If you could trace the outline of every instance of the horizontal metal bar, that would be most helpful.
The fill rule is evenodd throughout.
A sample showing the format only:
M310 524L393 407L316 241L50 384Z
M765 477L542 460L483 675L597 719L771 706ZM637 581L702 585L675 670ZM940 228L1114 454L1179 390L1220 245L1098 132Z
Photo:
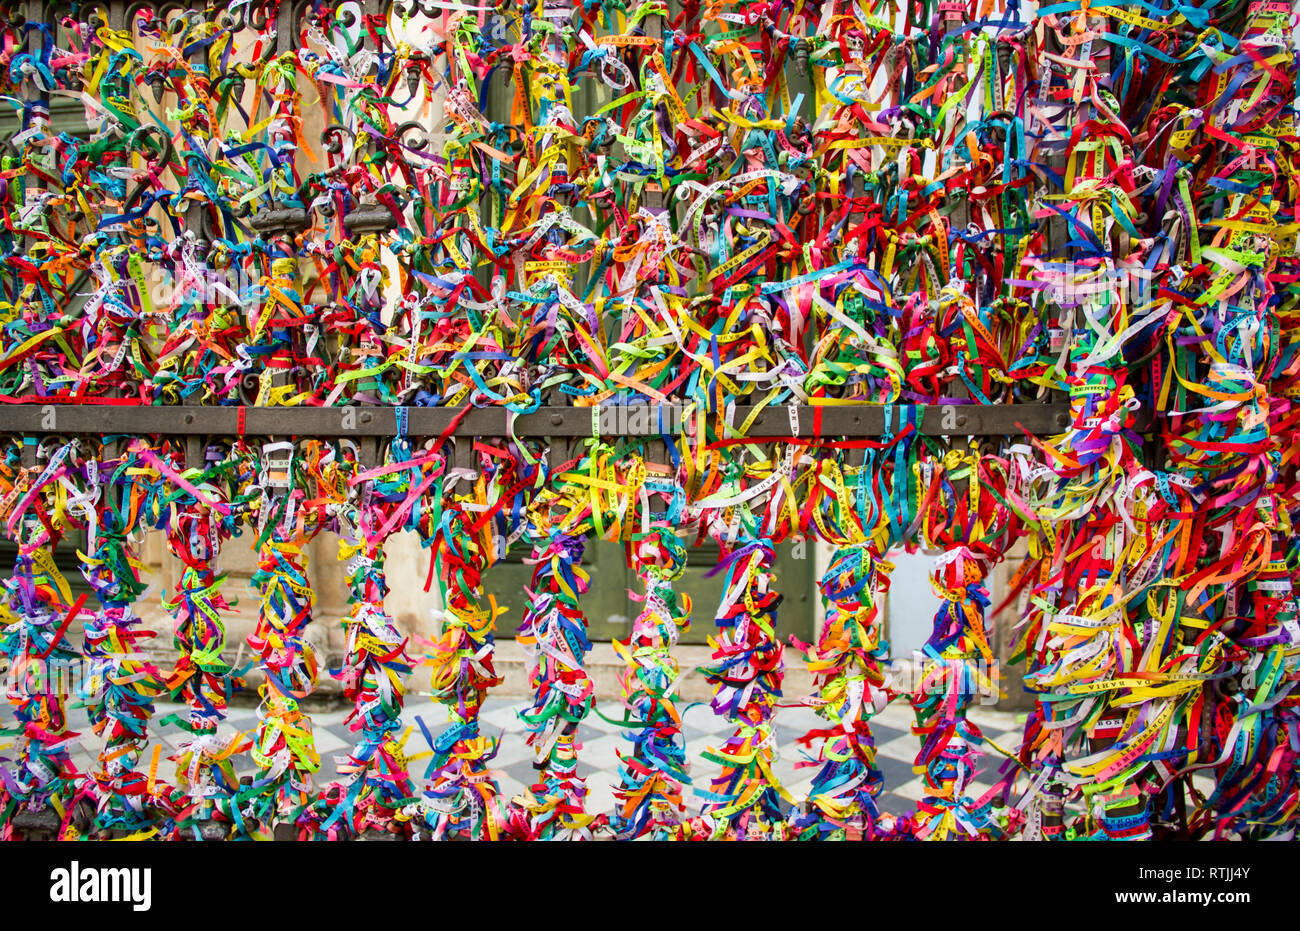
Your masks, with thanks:
M0 405L0 433L196 436L261 436L390 437L398 434L398 408L386 406L312 407L141 407L69 404L65 405ZM514 418L514 435L524 437L642 436L679 435L687 428L687 408L671 405L605 405L599 408L547 407ZM1070 424L1069 405L1028 403L1009 405L924 405L913 408L920 433L933 436L1043 435L1061 432ZM886 408L872 403L818 407L799 405L793 418L789 407L769 406L754 414L754 406L737 406L731 419L733 430L755 416L745 435L758 438L866 437L886 434ZM446 408L404 407L405 434L413 437L510 435L510 413L502 408ZM903 422L903 408L894 406L890 433L896 433Z
M198 436L274 436L389 437L397 435L397 408L383 406L313 407L225 407L205 406L137 407L85 405L13 405L0 408L0 433ZM415 436L439 436L446 432L464 408L406 408L407 434ZM509 413L501 408L470 408L456 426L455 435L504 435L507 430Z

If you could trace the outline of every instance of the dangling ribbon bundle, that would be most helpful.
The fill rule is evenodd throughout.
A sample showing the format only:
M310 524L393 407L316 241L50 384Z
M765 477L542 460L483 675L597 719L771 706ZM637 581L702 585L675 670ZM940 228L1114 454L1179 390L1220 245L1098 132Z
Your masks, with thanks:
M782 644L776 639L775 622L780 596L771 586L774 580L769 568L775 555L771 542L742 535L727 568L727 594L717 620L723 632L716 639L710 638L714 663L703 670L715 692L711 705L715 713L733 723L736 730L720 749L705 751L704 758L720 764L723 771L712 781L701 820L713 835L731 832L740 837L781 834L784 826L781 800L791 800L771 769L774 756L774 734L771 720L781 693L784 665Z
M74 602L70 587L54 563L49 550L41 548L51 537L37 514L17 512L9 520L16 523L19 545L12 578L5 582L4 628L0 648L8 661L9 688L6 696L13 707L16 727L4 733L19 738L14 770L0 769L5 785L4 829L7 837L23 811L35 814L50 808L59 815L54 821L63 837L72 827L72 801L78 790L79 775L69 753L78 735L68 730L67 707L80 656L67 637L67 629L85 601L84 596ZM28 471L17 487L32 483L23 499L31 503L48 484L47 479L60 471L71 449L65 446L53 454L33 482Z
M440 550L450 592L442 636L432 646L427 663L432 666L431 693L448 707L452 723L432 744L433 754L425 796L433 821L429 826L435 839L460 835L475 839L497 839L501 817L498 785L486 767L496 752L497 740L480 733L479 714L488 690L502 681L494 669L494 630L499 613L494 599L482 605L480 579L487 561L483 548L466 529L467 511L449 510L443 513L444 528L439 531L446 545Z
M261 595L257 626L246 640L258 654L265 681L258 689L263 701L259 708L260 724L249 753L262 771L252 786L258 792L256 821L263 829L273 823L297 826L298 831L306 830L307 810L311 803L311 776L321 765L313 740L310 718L299 703L313 692L317 683L316 653L304 636L315 598L306 575L307 558L303 550L314 527L304 527L304 515L297 513L297 493L291 491L297 464L293 448L263 451L263 495L258 519L262 529L257 572L252 581Z
M526 839L590 839L593 824L603 817L587 813L585 781L577 774L578 726L593 706L594 689L582 662L591 645L586 636L586 624L577 601L588 588L589 578L579 565L584 548L582 539L557 530L548 544L535 550L533 579L528 590L530 604L520 629L520 642L532 648L535 664L531 678L536 692L531 708L518 714L530 731L528 741L535 751L538 781L512 803L507 815L509 834Z
M683 819L683 786L690 783L681 718L673 698L682 674L671 650L690 621L691 599L673 592L672 581L682 577L687 557L684 545L669 527L652 526L646 533L634 534L631 546L633 564L644 581L643 608L634 621L628 641L615 641L614 648L628 666L623 679L623 701L639 731L632 736L633 752L622 758L620 786L614 792L620 804L611 824L620 838L647 836L662 840L670 837Z
M84 656L90 661L83 692L92 730L103 739L98 769L84 787L96 806L95 828L102 831L134 833L153 830L152 797L156 791L156 756L146 774L135 770L149 739L147 729L153 714L153 700L164 691L162 674L148 658L144 644L154 633L141 629L142 622L132 606L146 588L140 577L141 564L122 529L123 518L109 495L100 489L99 519L92 519L94 553L80 555L84 573L101 607L92 620L86 624Z
M820 686L817 698L818 712L832 724L831 728L813 730L799 740L807 746L820 739L817 772L803 813L792 819L791 828L797 838L858 839L887 835L889 830L875 800L883 789L883 777L876 765L876 749L870 728L870 717L888 702L883 664L889 647L883 637L882 620L876 598L881 582L877 574L880 561L865 545L837 549L819 583L827 614L817 646L801 645L815 682Z

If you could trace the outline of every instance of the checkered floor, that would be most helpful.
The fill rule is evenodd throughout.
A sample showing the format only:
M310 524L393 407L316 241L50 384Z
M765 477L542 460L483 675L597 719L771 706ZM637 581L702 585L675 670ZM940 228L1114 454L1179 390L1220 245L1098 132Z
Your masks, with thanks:
M909 732L913 720L910 706L899 704L888 707L871 721L885 787L879 803L883 811L897 815L911 812L924 791L921 779L911 768L921 741ZM487 702L482 716L485 733L503 733L499 754L493 762L503 795L508 799L535 781L531 749L523 742L526 734L515 713L528 707L525 698L493 698ZM579 773L587 778L590 812L612 811L614 802L612 790L619 782L617 750L625 751L629 745L619 729L592 713L580 728ZM778 758L773 770L796 801L806 796L817 767L794 768L798 762L811 758L795 741L811 729L826 726L809 708L780 708L775 720ZM695 704L683 710L683 729L694 789L706 789L720 768L700 757L705 748L719 746L731 731L726 722L713 714L707 705ZM336 763L343 760L355 739L344 724L346 710L312 712L316 745L323 764L316 783L323 784L336 776ZM998 745L1012 753L1019 742L1023 716L976 706L968 716ZM73 759L83 772L92 767L101 744L89 730L84 711L75 708L70 713L72 729L83 734ZM413 724L418 715L435 735L446 721L446 710L417 695L409 695L404 720ZM174 724L159 728L155 721L184 708L163 703L158 705L152 732L165 743L169 755L185 735ZM995 777L1002 757L990 749L983 761L984 771L968 793L976 798ZM232 707L226 725L247 733L257 728L256 710L250 707ZM417 753L426 748L417 727L407 745L408 752ZM622 717L619 707L602 708L609 717ZM9 724L10 712L6 704L0 712L0 721ZM240 773L253 771L251 760L245 755ZM413 776L423 776L421 763L412 765Z

